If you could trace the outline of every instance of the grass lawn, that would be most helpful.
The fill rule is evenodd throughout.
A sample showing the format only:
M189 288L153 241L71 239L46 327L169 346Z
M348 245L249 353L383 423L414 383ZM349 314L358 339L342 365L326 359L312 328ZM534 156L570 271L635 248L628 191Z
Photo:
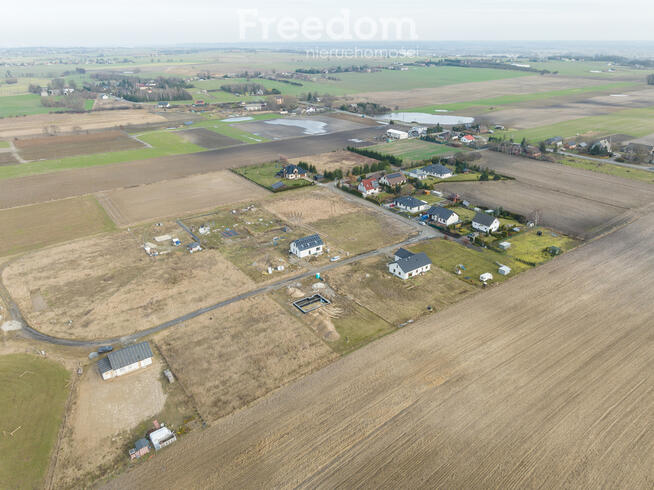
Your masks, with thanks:
M457 153L465 150L452 147L442 144L434 143L417 139L406 139L375 145L365 149L377 151L381 153L396 156L401 158L406 162L414 162L427 160L437 156Z
M411 247L412 252L425 252L431 259L433 264L453 274L457 264L461 264L466 268L458 278L475 285L480 286L479 276L483 273L489 272L493 274L493 282L502 282L511 277L530 268L531 267L518 261L509 256L487 249L472 249L451 240L439 239L434 239ZM509 266L512 270L508 277L498 273L498 263Z
M0 398L0 429L2 433L0 440L0 480L2 488L41 488L52 450L62 419L68 391L67 385L70 375L64 367L52 361L25 354L0 355L0 385L4 394Z
M153 146L153 148L147 148L77 156L59 159L38 161L16 165L11 165L0 167L0 179L4 179L51 172L53 171L80 168L153 158L163 156L198 152L207 150L197 145L186 142L179 136L170 131L161 130L137 135L139 139Z
M505 239L496 240L496 244L503 241L507 241L511 243L511 247L506 251L506 255L522 260L537 264L543 263L551 259L552 255L545 251L547 247L554 246L559 247L564 253L576 247L580 242L576 240L544 228L539 227L527 230L512 237ZM537 231L542 231L542 236L538 236Z
M9 148L10 146L10 142L6 141L1 141L0 139L0 148Z
M461 182L478 181L481 174L475 171L471 171L463 174L455 174L451 177L444 179L437 178L433 177L429 177L423 181L428 184L435 185L439 183L448 182Z
M634 180L638 180L648 182L654 182L654 172L632 168L625 167L613 164L609 162L604 163L568 156L559 155L557 158L558 162L564 165L596 172L625 178Z
M234 169L234 172L246 178L267 189L272 190L271 185L283 179L275 175L281 170L283 164L276 162L269 162L267 163ZM293 179L295 180L284 179L285 190L290 189L313 185L313 182L303 179Z
M512 138L516 141L520 141L524 138L535 144L552 136L573 137L578 135L601 136L612 134L625 134L633 136L634 138L648 135L654 133L654 107L629 109L603 115L576 119L545 126L522 130L511 130L502 133L508 138Z
M631 82L615 82L610 83L585 87L555 90L528 94L521 94L501 96L474 100L443 105L430 105L408 109L406 111L432 113L436 110L445 110L454 111L463 110L473 107L486 106L490 109L492 107L509 105L555 97L576 95L594 92L601 92L613 89L617 91L636 85Z
M0 97L0 117L4 117L21 116L38 114L61 111L65 111L65 108L49 107L42 106L40 96L35 94L27 94L23 95L19 95Z
M353 302L342 298L335 303L344 312L337 318L332 319L333 325L340 336L339 340L327 343L336 353L345 354L353 351L372 341L396 330L394 326L368 309Z

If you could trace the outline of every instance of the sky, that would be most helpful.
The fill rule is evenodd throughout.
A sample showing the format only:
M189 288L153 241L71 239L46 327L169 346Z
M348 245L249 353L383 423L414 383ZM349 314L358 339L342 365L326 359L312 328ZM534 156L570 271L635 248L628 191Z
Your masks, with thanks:
M343 1L281 0L277 2L250 0L246 3L222 0L113 0L109 2L94 0L8 0L0 9L0 47L44 46L143 46L206 43L378 41L510 40L654 40L654 2L650 0L480 0L453 1L449 0L373 0Z

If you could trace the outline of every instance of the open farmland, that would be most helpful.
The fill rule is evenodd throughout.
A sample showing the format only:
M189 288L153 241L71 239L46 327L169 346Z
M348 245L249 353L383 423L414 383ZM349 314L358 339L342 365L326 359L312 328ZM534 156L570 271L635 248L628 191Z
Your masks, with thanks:
M204 432L190 435L160 456L107 483L106 488L138 488L158 478L172 487L210 486L222 489L257 486L290 487L395 487L400 480L405 487L602 487L649 488L654 477L654 434L651 430L651 408L654 404L652 310L646 307L654 280L654 257L646 246L654 229L654 216L646 215L636 222L486 292L474 296L380 340L222 420Z
M239 139L232 138L204 128L195 128L176 132L186 141L207 149L215 149L235 145L243 143Z
M22 158L26 160L54 159L70 156L143 148L143 144L121 131L114 130L94 133L60 136L53 136L19 139L15 140L14 144Z
M354 167L358 166L362 167L367 164L377 163L377 160L345 150L337 150L331 152L291 159L290 162L296 164L303 161L315 166L319 173L323 173L327 171L334 171L340 168L345 174Z
M25 354L0 355L0 386L4 395L0 398L0 454L0 481L5 488L41 488L50 460L51 453L61 424L68 392L69 372L62 366L52 361Z
M0 119L0 138L8 138L41 135L44 127L56 127L59 132L74 132L80 130L93 130L114 128L132 125L141 125L149 123L166 123L166 117L143 110L131 109L127 110L103 111L77 114L68 113L54 114L42 114L18 118L10 118Z
M115 226L93 196L79 197L8 209L0 210L0 229L4 238L0 242L0 256L10 255L47 246L85 236L112 230Z
M445 145L417 139L405 139L368 147L367 149L402 158L406 162L414 162L427 160L437 156L441 156L448 155L460 152L465 150Z
M240 201L260 198L268 195L267 191L229 171L220 171L207 174L197 175L140 186L120 189L99 193L98 200L117 225L122 226L132 225L137 223L174 216L178 216Z
M189 254L184 247L172 249L165 244L160 244L161 251L169 253L155 257L148 257L142 248L143 242L155 242L153 236L166 233L178 235L185 243L189 241L178 226L174 223L159 227L148 227L77 241L29 254L9 264L3 271L2 280L31 326L42 332L63 338L100 339L122 336L145 329L221 299L226 299L251 288L254 283L214 250L205 250L199 253Z
M267 296L247 300L239 305L231 305L210 314L191 320L178 328L158 335L157 342L178 379L191 393L206 421L212 422L234 411L242 408L268 393L325 365L337 357L322 341Z

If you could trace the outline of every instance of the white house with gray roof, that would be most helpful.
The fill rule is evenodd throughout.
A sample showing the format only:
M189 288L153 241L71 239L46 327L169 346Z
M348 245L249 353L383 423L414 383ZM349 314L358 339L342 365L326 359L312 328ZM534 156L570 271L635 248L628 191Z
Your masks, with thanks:
M410 213L416 213L424 210L428 208L428 203L424 201L415 198L411 196L404 196L395 198L393 202L396 208L405 210Z
M404 280L424 273L430 270L432 262L426 254L422 252L415 254L404 249L399 249L395 254L395 261L388 264L388 269L390 273Z
M485 233L494 232L499 229L500 223L498 219L494 216L488 213L477 212L475 216L472 221L472 228Z
M448 178L453 176L453 172L448 168L443 165L439 164L433 164L428 166L427 166L422 169L427 175L443 179Z
M320 255L323 251L324 243L318 234L307 236L291 242L290 247L290 252L300 258L315 255Z
M148 366L152 364L152 359L153 355L148 342L142 342L110 353L105 357L98 361L98 368L104 380L106 380L123 375Z
M429 217L430 220L437 223L445 226L449 226L455 224L459 221L459 217L456 213L449 209L439 206L432 206L426 213Z

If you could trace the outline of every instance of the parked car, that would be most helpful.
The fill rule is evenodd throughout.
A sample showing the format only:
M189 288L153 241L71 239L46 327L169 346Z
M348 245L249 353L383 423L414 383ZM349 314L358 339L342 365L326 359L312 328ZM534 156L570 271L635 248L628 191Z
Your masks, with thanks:
M97 352L100 354L111 352L113 349L113 347L111 346L103 346L99 347Z

